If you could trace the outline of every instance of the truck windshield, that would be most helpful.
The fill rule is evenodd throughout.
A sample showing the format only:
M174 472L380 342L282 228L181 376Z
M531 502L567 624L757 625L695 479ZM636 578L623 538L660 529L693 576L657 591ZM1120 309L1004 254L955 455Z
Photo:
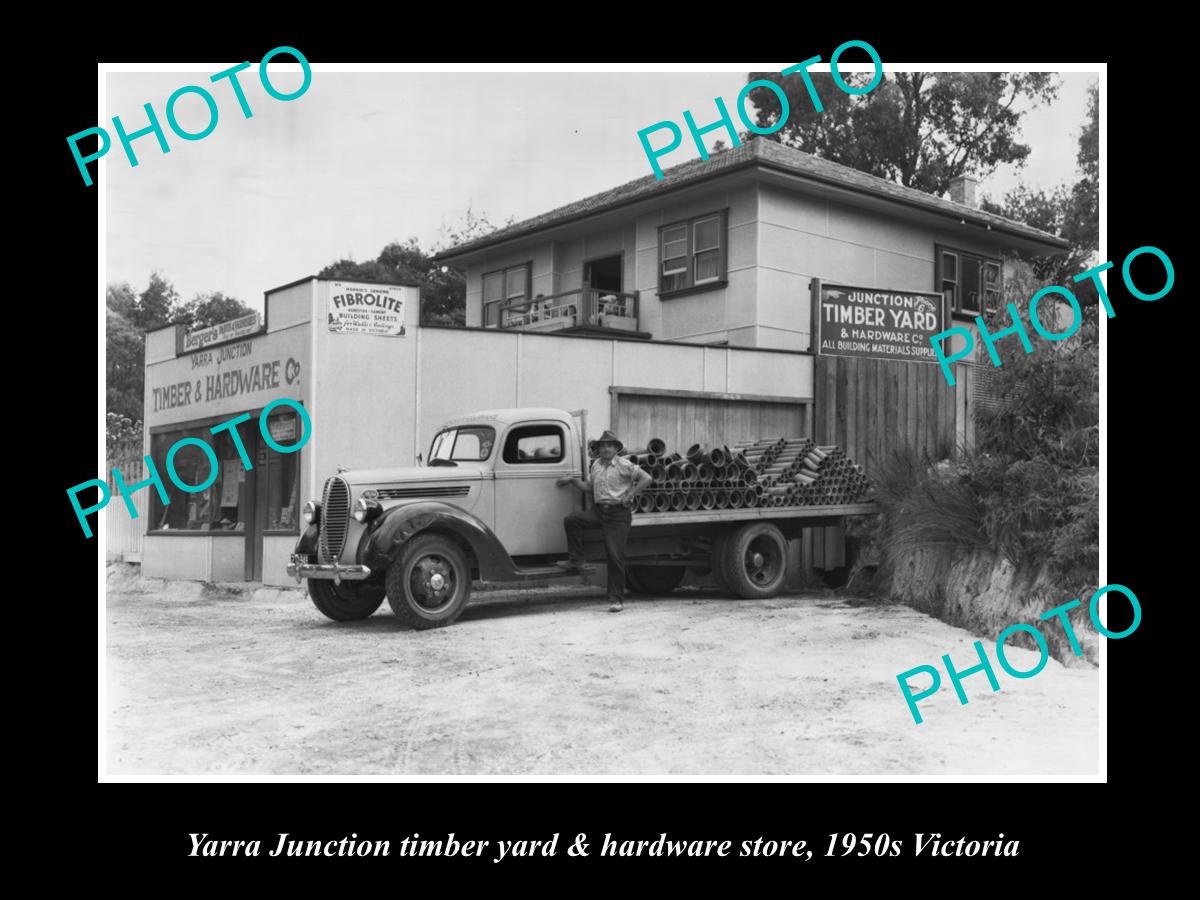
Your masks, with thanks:
M433 440L429 456L431 462L438 459L450 461L483 461L489 458L494 444L495 430L487 426L472 426L446 429L438 433Z

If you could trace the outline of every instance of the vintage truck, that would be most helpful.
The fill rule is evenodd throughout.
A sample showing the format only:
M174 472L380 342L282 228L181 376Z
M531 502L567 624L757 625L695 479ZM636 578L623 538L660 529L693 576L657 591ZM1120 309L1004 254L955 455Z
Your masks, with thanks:
M529 582L565 576L552 562L567 557L563 518L588 502L577 489L556 485L564 475L587 476L586 413L547 408L514 408L476 412L447 421L434 436L425 466L342 471L326 480L321 500L306 503L303 514L306 525L286 570L299 581L304 579L315 607L334 621L367 618L387 599L396 617L418 630L447 625L457 620L469 598L472 582ZM800 536L802 528L835 524L847 516L876 513L874 502L833 506L722 509L634 514L628 545L627 587L636 593L661 594L676 589L688 568L712 574L716 583L741 599L775 596L785 585L788 565L787 539ZM605 548L598 529L585 539L587 559L602 562Z

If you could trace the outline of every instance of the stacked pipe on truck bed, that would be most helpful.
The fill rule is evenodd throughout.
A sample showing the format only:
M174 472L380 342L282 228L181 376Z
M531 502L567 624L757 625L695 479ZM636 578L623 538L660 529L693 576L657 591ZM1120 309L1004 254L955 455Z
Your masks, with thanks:
M834 445L820 445L808 438L781 438L741 441L731 446L692 445L685 453L666 453L666 442L654 437L641 448L621 452L653 477L653 485L638 497L636 511L641 513L796 506L842 505L857 501L869 490L869 483L861 467L848 458L843 450Z

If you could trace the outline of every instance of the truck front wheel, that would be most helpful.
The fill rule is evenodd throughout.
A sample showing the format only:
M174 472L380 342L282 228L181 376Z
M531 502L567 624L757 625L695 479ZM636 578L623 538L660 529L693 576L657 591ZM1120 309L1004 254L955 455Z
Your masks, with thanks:
M450 540L438 535L422 535L409 541L399 560L390 566L386 575L386 590L388 602L398 619L416 629L426 629L448 625L456 620L466 604L470 590L470 569L463 551Z
M774 524L759 522L742 526L725 540L721 548L722 563L721 574L732 592L742 599L757 599L774 597L785 585L787 562L787 543L781 531Z
M374 613L383 602L384 592L381 586L344 582L338 585L329 580L309 578L307 582L307 590L314 604L325 616L336 621L347 621L365 618Z

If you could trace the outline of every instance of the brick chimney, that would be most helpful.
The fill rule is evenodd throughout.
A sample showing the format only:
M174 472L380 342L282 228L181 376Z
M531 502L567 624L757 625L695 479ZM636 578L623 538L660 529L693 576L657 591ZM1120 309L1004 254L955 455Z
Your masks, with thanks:
M976 192L979 181L972 177L963 175L952 178L950 182L950 199L954 202L978 209L978 203Z

